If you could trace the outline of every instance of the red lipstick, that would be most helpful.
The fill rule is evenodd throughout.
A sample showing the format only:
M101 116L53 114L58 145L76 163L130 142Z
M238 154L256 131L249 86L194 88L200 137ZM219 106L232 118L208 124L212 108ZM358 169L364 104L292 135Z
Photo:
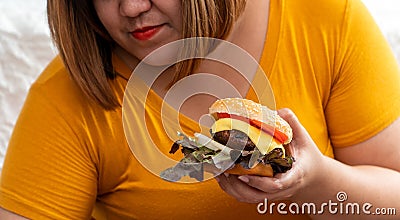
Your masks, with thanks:
M132 36L137 39L143 41L148 40L153 37L156 33L158 33L162 26L163 25L159 25L157 26L149 26L138 29L132 32Z

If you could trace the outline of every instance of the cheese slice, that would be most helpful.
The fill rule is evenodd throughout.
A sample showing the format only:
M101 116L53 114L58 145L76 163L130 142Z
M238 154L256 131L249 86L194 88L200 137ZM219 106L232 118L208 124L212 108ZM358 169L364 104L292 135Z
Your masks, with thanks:
M251 140L256 146L263 155L268 153L274 149L278 148L282 149L285 156L285 150L281 143L275 140L272 136L261 130L255 127L254 127L247 123L239 120L228 118L223 118L218 120L213 124L211 129L213 133L226 130L238 130L243 132L247 134Z

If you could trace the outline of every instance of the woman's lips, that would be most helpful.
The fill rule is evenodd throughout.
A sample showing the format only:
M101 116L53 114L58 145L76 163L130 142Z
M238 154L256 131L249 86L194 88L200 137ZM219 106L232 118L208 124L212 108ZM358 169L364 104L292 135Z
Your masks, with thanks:
M132 36L137 39L143 41L148 40L153 37L156 33L158 33L160 29L161 29L163 25L159 25L155 26L149 26L138 29L132 32Z

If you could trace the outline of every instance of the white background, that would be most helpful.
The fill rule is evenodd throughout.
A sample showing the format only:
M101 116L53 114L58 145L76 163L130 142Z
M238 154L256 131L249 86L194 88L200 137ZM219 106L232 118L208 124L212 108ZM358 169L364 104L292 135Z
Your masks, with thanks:
M5 153L7 148L7 144L19 112L26 96L28 90L31 84L37 77L46 65L54 56L56 52L52 45L47 28L45 12L46 0L0 0L0 171L2 166ZM375 18L392 47L394 52L400 63L400 0L363 0Z

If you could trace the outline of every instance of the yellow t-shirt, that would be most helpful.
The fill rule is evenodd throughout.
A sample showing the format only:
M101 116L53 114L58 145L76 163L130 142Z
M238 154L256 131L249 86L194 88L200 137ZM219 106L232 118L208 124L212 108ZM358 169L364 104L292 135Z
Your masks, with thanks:
M84 97L68 75L58 56L47 68L31 88L11 138L2 172L0 191L0 206L19 214L34 219L86 219L90 217L96 203L96 212L111 219L270 219L270 214L261 215L257 211L257 204L240 203L223 192L214 180L193 184L183 184L166 182L144 169L132 154L124 136L120 109L105 111L93 102ZM324 154L333 157L332 146L344 147L361 142L375 135L395 120L400 114L400 86L399 68L389 47L366 9L359 0L271 0L269 26L261 64L269 79L276 99L277 108L288 107L294 111ZM150 107L146 109L146 122L154 124L153 135L158 135L157 127L160 120L158 111L161 100L151 92L148 101ZM121 101L126 81L120 77L110 82ZM122 74L129 77L129 69L114 57L114 67ZM309 219L305 216L279 215L275 210L273 219ZM172 143L160 134L159 143ZM137 127L138 134L146 128ZM253 98L251 92L248 97Z

